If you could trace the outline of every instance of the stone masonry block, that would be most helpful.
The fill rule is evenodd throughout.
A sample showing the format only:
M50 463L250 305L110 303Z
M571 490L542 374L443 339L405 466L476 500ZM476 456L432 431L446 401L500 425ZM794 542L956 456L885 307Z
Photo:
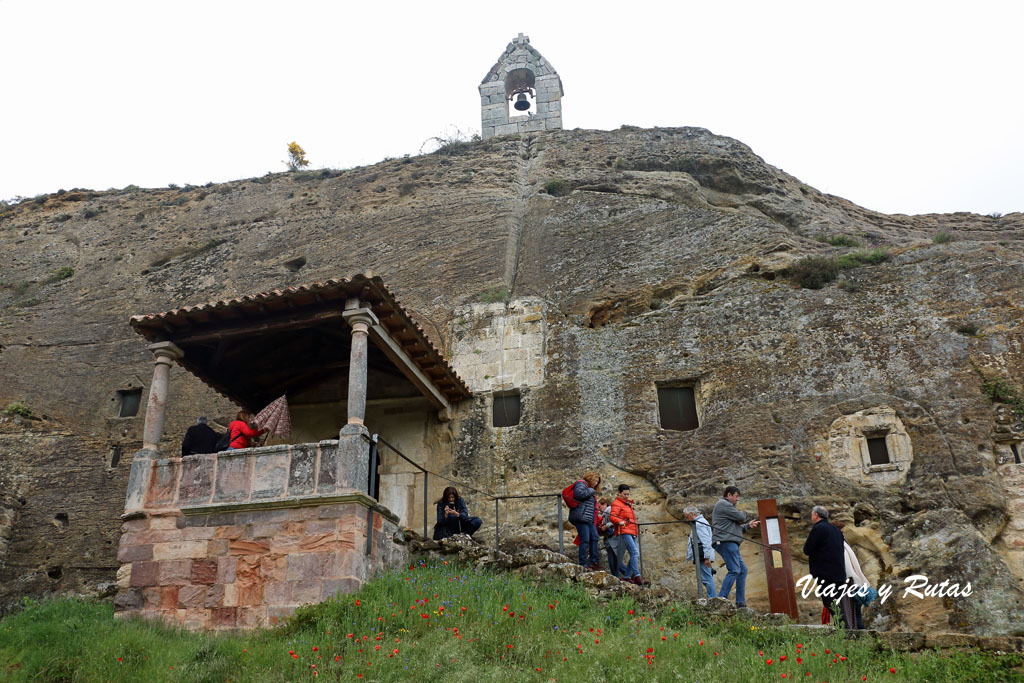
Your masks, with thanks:
M287 582L290 587L292 604L307 604L316 602L320 600L321 596L322 581L313 579L305 579L303 580L291 581Z
M162 516L155 516L150 518L150 530L170 530L177 529L177 516L166 515Z
M249 499L252 478L252 459L246 455L226 455L222 452L218 457L214 495L213 502L240 502Z
M315 466L316 455L315 451L308 449L292 449L291 458L288 489L289 495L305 495L313 493L316 486L316 471Z
M207 554L210 557L221 557L227 555L229 551L229 541L226 539L216 539L208 542L207 549L208 547Z
M237 557L223 557L217 559L217 583L233 583L236 579L236 575Z
M137 587L154 586L158 584L159 569L159 562L133 562L131 568L130 587Z
M176 541L178 542L160 543L154 544L153 549L153 556L155 560L170 560L205 557L207 553L207 543L203 541Z
M224 584L224 591L223 606L228 607L233 607L238 606L237 596L238 598L238 588L236 584Z
M181 529L179 532L181 540L210 540L215 538L217 533L217 528L213 527L196 526Z
M218 560L197 560L192 563L190 575L190 583L196 585L211 585L216 583L218 575Z
M118 568L116 575L116 583L119 589L124 590L130 588L131 566L130 564L123 564Z
M227 628L233 628L237 626L237 608L233 607L213 608L211 615L211 623L214 627Z
M159 585L165 586L174 585L178 586L187 585L190 581L191 569L193 561L188 559L183 560L169 560L160 562L159 573Z
M178 608L197 608L201 606L206 596L208 590L207 586L195 586L188 585L179 587L178 598Z
M286 453L276 453L258 457L255 459L252 488L252 499L278 498L284 496L288 480L290 461L290 456Z
M302 553L287 556L287 563L286 578L290 581L306 579L322 579L330 576L333 560L333 553Z
M291 586L285 582L272 581L265 584L263 588L263 603L269 606L276 605L284 605L291 604Z
M179 486L179 503L186 503L197 504L210 501L213 491L213 479L214 465L217 455L197 455L182 458L181 475Z
M359 548L354 550L338 552L334 554L334 562L331 568L330 576L339 578L350 577L361 577L365 575L366 559L362 552L364 548Z
M313 534L308 534L301 539L299 549L302 552L322 552L334 550L336 535L333 531L329 533Z
M129 563L141 561L148 561L153 559L152 545L147 544L145 545L137 545L121 546L118 551L118 561L124 563Z
M359 591L362 586L360 581L355 578L343 578L341 579L331 579L323 581L321 600L326 600L337 594L350 594Z
M208 608L215 608L223 605L224 592L225 593L223 584L216 584L208 587L203 602L203 607Z
M232 555L240 555L256 553L264 553L270 551L270 541L266 539L256 540L244 540L240 539L229 542L229 553Z

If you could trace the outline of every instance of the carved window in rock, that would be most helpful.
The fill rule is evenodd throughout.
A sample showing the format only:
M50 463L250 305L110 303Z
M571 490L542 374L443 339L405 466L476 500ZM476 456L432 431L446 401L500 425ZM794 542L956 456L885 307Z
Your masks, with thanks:
M700 426L700 422L696 389L696 385L683 385L673 386L658 386L658 400L660 424L662 429L678 431L691 431L696 429Z
M519 424L521 416L521 402L520 393L517 391L493 395L492 400L492 426L498 428L514 426Z
M135 389L120 390L117 392L118 406L118 417L133 417L138 414L141 403L141 388Z
M1019 444L1017 443L1011 443L1010 448L1013 455L1015 465L1016 464L1020 464L1022 463Z
M867 437L867 444L869 455L870 465L888 465L891 461L890 455L886 444L886 435L880 435Z

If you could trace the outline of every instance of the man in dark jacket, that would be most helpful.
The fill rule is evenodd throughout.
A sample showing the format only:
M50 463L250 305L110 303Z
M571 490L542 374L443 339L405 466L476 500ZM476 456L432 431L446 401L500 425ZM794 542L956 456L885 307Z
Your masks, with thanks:
M829 514L827 509L821 506L814 506L811 513L812 528L802 550L808 558L810 575L821 583L823 605L835 614L836 597L846 584L846 575L844 551L844 537L841 531L828 521ZM839 601L842 608L842 616L847 628L852 628L852 621L848 619L847 611L853 612L849 597L843 591L843 596Z
M212 453L216 451L216 444L220 435L207 425L207 417L198 417L197 424L187 428L182 444L182 455L201 454Z

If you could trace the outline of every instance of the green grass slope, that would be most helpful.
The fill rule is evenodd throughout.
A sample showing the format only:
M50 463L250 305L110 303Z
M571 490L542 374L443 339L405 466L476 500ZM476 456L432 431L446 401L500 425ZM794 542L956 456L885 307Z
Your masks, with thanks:
M0 681L282 681L305 680L395 681L695 681L984 681L1021 680L1019 655L1001 655L879 652L870 640L844 640L841 634L810 635L787 629L761 628L742 621L714 623L703 620L679 603L647 608L626 597L600 603L576 586L477 571L445 563L393 572L378 577L358 593L300 610L285 626L263 632L193 633L141 621L113 619L112 606L67 600L34 603L0 622Z

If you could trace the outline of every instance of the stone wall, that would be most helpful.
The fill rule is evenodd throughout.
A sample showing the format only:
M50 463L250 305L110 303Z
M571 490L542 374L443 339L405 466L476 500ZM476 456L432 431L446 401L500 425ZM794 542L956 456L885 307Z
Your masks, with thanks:
M192 628L248 628L273 624L300 605L323 600L338 592L354 592L376 571L403 561L403 551L392 541L400 519L365 493L369 474L368 445L362 435L342 432L338 439L311 444L279 445L169 458L141 450L134 457L118 554L117 595L114 605L119 615L137 614Z
M529 38L520 33L507 47L505 51L480 85L482 127L481 138L486 139L494 136L562 129L561 100L563 93L561 80L553 68L529 43ZM517 85L529 86L534 95L532 111L519 115L510 115L509 106Z
M398 520L368 497L356 494L292 507L214 506L185 515L177 511L132 513L124 520L119 555L122 565L117 575L119 592L115 600L116 615L153 617L190 628L251 628L275 624L301 605L318 602L340 592L355 592L375 571L405 563L404 548L393 542Z

